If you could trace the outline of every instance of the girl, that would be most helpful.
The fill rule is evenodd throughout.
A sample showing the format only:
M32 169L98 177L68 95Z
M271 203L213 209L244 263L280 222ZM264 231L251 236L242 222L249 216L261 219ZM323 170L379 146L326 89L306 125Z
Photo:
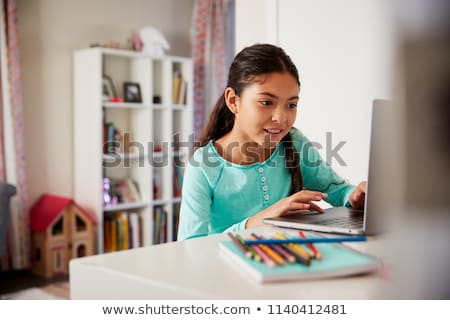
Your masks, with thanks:
M343 180L323 161L317 151L303 134L293 127L296 117L299 97L300 83L297 69L289 57L281 48L267 44L258 44L243 49L235 58L230 68L227 87L213 109L209 121L200 138L199 147L192 157L186 169L183 186L178 235L178 240L182 240L216 233L239 230L262 225L263 218L313 210L322 212L324 211L312 202L325 199L334 206L346 206L362 207L364 201L365 183L360 183L356 188Z

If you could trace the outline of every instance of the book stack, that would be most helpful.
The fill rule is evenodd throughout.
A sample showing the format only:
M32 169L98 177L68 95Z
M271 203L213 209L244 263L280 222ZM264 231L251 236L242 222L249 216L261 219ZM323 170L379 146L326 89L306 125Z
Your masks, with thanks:
M139 214L135 212L116 212L104 217L104 252L111 252L141 247L142 245L142 227L141 218Z

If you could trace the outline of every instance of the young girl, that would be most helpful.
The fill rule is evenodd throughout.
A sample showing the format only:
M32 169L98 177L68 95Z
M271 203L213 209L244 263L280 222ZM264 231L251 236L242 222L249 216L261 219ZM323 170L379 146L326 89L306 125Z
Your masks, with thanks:
M347 183L334 172L321 158L317 151L301 132L292 127L296 118L300 87L298 72L290 58L281 48L267 44L258 44L243 49L235 58L230 68L227 87L213 109L209 121L200 138L199 145L186 169L183 186L178 238L180 240L228 231L235 231L262 225L265 218L313 210L322 212L324 211L312 202L325 199L334 206L346 206L362 207L364 201L365 183L361 183L356 187Z

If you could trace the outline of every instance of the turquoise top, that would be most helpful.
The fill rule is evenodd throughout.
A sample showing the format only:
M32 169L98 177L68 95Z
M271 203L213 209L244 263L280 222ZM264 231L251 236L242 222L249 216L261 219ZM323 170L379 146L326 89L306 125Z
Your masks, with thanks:
M225 160L216 151L211 140L207 145L196 150L186 168L184 177L178 235L178 240L182 240L211 234L245 229L245 225L248 218L263 210L289 195L291 184L291 177L285 164L285 159L282 144L278 144L271 156L265 162L246 165L238 165ZM347 183L327 164L322 160L318 152L307 138L299 131L294 128L290 131L296 151L299 155L303 182L305 189L320 191L328 194L327 202L334 206L348 205L348 199L355 187Z

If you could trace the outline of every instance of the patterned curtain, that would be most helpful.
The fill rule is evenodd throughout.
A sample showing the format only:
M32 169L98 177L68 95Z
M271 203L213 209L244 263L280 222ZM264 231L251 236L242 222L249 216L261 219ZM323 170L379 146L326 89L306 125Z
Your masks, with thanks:
M193 58L194 62L194 125L195 137L198 138L216 101L225 89L229 67L234 56L234 0L195 0L192 28Z
M25 166L24 123L23 118L22 93L19 60L18 31L17 27L16 0L2 0L0 28L0 66L1 70L0 99L0 181L6 181L16 186L17 194L11 201L10 215L8 255L0 259L0 269L7 269L11 264L16 269L30 268L30 233L28 212L29 208L28 191L26 179Z

